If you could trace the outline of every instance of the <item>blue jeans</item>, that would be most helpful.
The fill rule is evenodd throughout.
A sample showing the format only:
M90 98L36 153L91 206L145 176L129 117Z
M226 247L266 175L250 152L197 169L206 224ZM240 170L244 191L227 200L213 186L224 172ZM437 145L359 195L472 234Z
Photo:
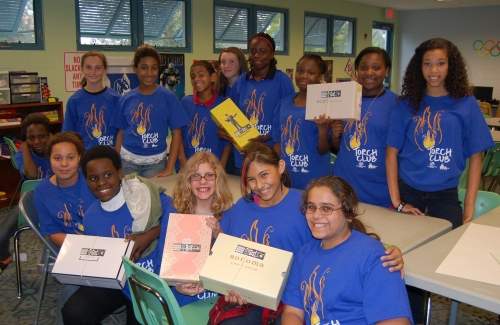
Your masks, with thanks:
M129 173L136 172L140 176L149 178L155 176L165 169L166 159L165 159L156 164L143 165L124 160L122 160L122 170L124 175L131 174Z
M401 200L414 206L427 215L434 217L445 219L451 222L453 228L457 228L463 224L463 213L458 196L458 192L457 188L453 188L432 192L420 191L411 187L402 181L400 179L399 184Z

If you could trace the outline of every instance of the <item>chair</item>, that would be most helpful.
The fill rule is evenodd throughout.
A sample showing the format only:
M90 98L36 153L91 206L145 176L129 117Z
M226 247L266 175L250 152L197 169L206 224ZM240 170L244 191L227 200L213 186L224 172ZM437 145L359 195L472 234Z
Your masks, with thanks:
M492 192L482 191L478 191L475 203L474 215L473 217L474 219L478 218L482 215L491 210L499 206L500 206L500 195L496 193ZM452 300L450 310L449 325L456 324L458 309L459 302ZM466 190L462 188L459 188L458 193L459 199L463 209Z
M13 236L14 244L15 263L16 269L17 291L17 295L18 299L22 299L22 284L21 273L20 252L19 248L20 238L21 233L32 228L25 220L25 216L20 209L18 219L18 226ZM27 180L22 183L21 188L21 194L30 192L35 189L42 180Z
M500 143L497 143L494 148L490 149L486 154L483 161L483 165L482 176L485 177L493 177L490 184L487 189L489 191L493 191L498 183L500 176Z
M135 316L140 323L149 325L160 324L185 325L206 324L208 319L208 314L216 299L209 299L186 305L181 308L167 283L157 275L142 268L131 262L128 258L123 257L124 267L131 293L134 311Z
M49 262L54 260L58 253L58 248L49 240L42 235L39 229L39 222L34 203L34 191L30 190L22 194L19 204L20 212L26 221L30 228L34 231L38 238L42 241L44 249L44 259L42 271L42 276L39 291L38 303L35 318L35 324L38 324L38 321L45 290L47 280L47 276L49 272Z
M15 157L18 150L14 142L11 138L5 136L4 135L3 140L7 145L9 151L10 159L12 166L17 170L19 170L19 167L16 161ZM22 176L21 174L21 178L17 185L9 204L9 208L11 207L19 191L22 181Z
M475 203L474 215L473 218L477 218L500 205L500 195L494 192L482 191L478 191ZM461 203L463 209L466 190L464 189L459 189L458 194L459 200Z

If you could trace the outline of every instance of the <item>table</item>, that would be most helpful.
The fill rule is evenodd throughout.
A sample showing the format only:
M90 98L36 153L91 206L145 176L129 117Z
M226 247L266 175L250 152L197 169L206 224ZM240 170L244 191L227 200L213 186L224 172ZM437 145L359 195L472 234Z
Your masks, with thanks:
M364 203L359 203L359 209L360 215L358 218L366 225L368 232L375 232L384 243L395 245L405 254L418 247L442 235L450 230L452 226L450 222L443 219L425 216L419 216L404 214L385 208Z
M496 117L492 117L490 118L485 118L486 122L488 126L494 129L495 128L500 128L500 118Z
M468 226L468 224L460 227L412 251L405 256L405 265L406 273L405 278L406 284L484 309L500 315L500 286L493 285L476 281L435 273L435 271L454 246ZM500 227L500 206L472 221L478 224Z
M377 234L384 243L394 245L400 248L404 254L427 242L443 234L451 229L451 223L443 219L429 217L415 216L398 213L392 210L364 203L360 203L359 210L361 214L359 218L367 227L369 232L373 232ZM241 196L240 185L240 181L239 177L232 175L228 175L228 185L232 193L235 203ZM167 194L171 195L177 179L178 175L174 175L164 178L153 178L154 181L167 189Z

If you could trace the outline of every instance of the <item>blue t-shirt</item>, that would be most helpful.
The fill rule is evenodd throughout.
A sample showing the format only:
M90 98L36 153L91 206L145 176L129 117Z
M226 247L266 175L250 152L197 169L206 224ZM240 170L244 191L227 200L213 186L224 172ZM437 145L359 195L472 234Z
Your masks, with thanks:
M80 171L78 180L75 185L68 187L62 187L52 184L49 178L45 178L36 188L34 193L35 205L39 220L41 233L46 236L56 233L79 234L83 233L83 221L86 211L91 204L97 201L97 200L90 191L87 185L85 178Z
M103 209L100 201L95 201L88 209L83 224L84 234L88 235L118 238L124 238L132 233L132 225L133 219L126 203L123 204L118 210L110 212ZM158 266L157 265L160 260L158 259L159 249L159 245L157 245L155 249L147 256L142 257L135 262L135 263L151 272L155 272ZM162 219L168 219L171 208L171 198L162 193L160 197L162 208Z
M171 92L162 87L158 86L152 94L148 95L144 95L139 92L138 88L132 90L120 99L120 112L113 120L112 125L123 130L123 147L127 150L137 155L148 156L159 154L166 151L166 140L169 128L174 129L180 128L188 124L188 120L186 114L175 95Z
M91 93L82 88L76 92L68 99L65 114L63 126L63 131L73 131L79 133L82 137L86 150L97 145L108 145L113 146L115 142L115 137L117 129L111 125L112 118L118 111L118 103L119 97L112 89L106 88L99 92L95 93Z
M476 153L486 150L494 145L491 135L484 118L474 97L470 96L457 99L447 96L437 97L425 96L416 114L407 101L401 101L399 105L393 112L387 142L388 146L398 149L399 176L406 184L420 191L437 191L457 187L461 174L465 167L467 158Z
M244 198L240 198L234 206L224 213L220 225L223 233L289 251L295 254L305 243L313 238L307 224L305 217L301 212L300 206L302 192L295 189L290 189L287 194L277 205L270 207L260 207L256 203L249 201Z
M391 113L397 106L397 97L393 92L386 90L379 98L367 97L362 98L361 121L348 121L345 125L337 158L334 165L334 175L343 178L353 187L360 201L386 207L392 206L387 184L385 163L386 145Z
M308 183L313 179L331 174L332 170L329 153L321 154L318 151L318 128L315 122L311 121L305 120L305 107L296 106L293 101L295 96L291 96L282 100L279 106L279 110L273 126L273 141L280 144L280 157L286 162L287 170L291 178L291 184L293 188L305 189Z
M50 162L48 157L41 156L34 152L35 151L30 150L32 160L37 167L38 173L38 178L45 178L49 177L53 174L51 169ZM24 161L22 152L18 151L15 156L15 160L19 169L19 172L23 178L24 176Z
M185 110L190 121L187 126L183 127L183 138L185 155L188 159L197 152L204 151L212 152L216 157L220 159L224 148L228 143L228 142L217 136L218 127L211 117L210 110L221 103L224 99L220 96L218 96L213 104L209 105L208 107L202 104L195 104L193 96L191 95L185 97L180 101Z
M278 105L283 98L294 95L294 90L293 85L288 75L277 69L269 78L258 81L250 77L250 73L242 74L232 87L230 96L235 103L246 115L254 126L258 129L260 134L272 136L272 124L277 113ZM243 156L235 149L235 166L241 169ZM270 140L267 144L271 144Z
M206 290L194 296L185 295L177 291L175 287L170 287L180 306L183 306L201 300L209 299L217 296L219 294ZM165 243L167 230L168 226L168 218L163 218L161 225L161 231L159 240L158 245L158 259L157 268L155 269L155 273L159 274L161 267L162 256ZM172 206L171 213L176 213L175 207L174 209Z
M404 317L411 320L411 313L404 283L399 272L390 272L382 266L379 258L385 254L382 244L373 238L354 230L346 241L331 249L325 250L320 245L320 241L314 240L306 244L294 258L292 267L282 299L284 303L304 311L305 324L309 325L314 324L373 324L384 320Z

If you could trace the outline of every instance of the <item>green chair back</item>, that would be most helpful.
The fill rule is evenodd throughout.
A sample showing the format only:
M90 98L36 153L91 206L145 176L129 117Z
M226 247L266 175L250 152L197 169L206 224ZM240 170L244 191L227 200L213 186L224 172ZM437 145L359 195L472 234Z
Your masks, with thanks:
M160 278L155 274L144 269L132 262L124 256L123 260L128 283L131 293L135 317L141 324L148 325L164 324L177 325L185 325L186 323L176 299L166 282Z
M500 143L497 143L494 148L491 149L487 152L483 161L483 168L482 172L483 176L491 176L496 177L500 175Z
M41 179L37 179L35 180L26 180L22 183L21 187L20 196L21 198L25 192L26 193L32 191L41 183ZM23 215L20 210L18 221L18 228L25 226L27 223Z
M19 168L15 159L15 156L18 150L14 142L11 138L4 136L3 139L6 144L7 144L9 151L11 163L14 168L18 170Z
M492 192L484 191L478 191L475 203L475 207L474 214L473 218L477 218L489 211L499 206L500 206L500 195L496 193ZM459 192L459 199L463 209L463 204L465 197L466 189L459 189L458 194Z

